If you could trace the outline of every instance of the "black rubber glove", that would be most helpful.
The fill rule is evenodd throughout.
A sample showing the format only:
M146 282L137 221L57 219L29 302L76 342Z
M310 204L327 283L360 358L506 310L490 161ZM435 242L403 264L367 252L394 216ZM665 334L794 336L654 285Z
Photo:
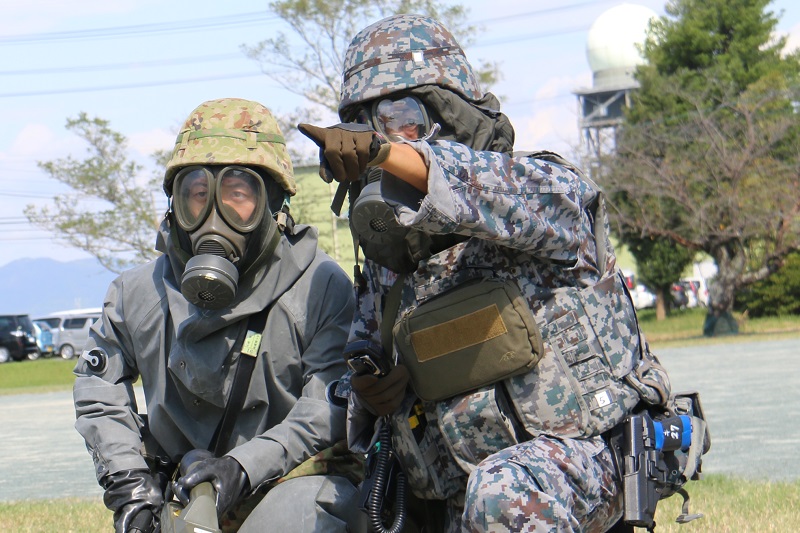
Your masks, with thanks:
M368 410L379 417L390 414L397 410L402 402L409 379L408 370L402 365L395 365L388 374L380 378L373 375L353 375L350 379L352 389L356 392Z
M103 480L103 487L105 491L103 499L106 506L114 512L115 533L150 533L156 530L158 523L158 519L163 503L163 495L156 481L148 470L127 470L108 475Z
M297 126L299 131L317 144L320 148L320 175L324 181L329 183L333 180L340 182L356 181L368 166L376 166L385 161L389 154L390 144L383 136L365 124L349 123L342 123L324 128L302 123Z
M191 490L200 483L211 482L217 494L216 506L218 516L222 517L236 505L245 493L249 491L249 481L246 473L239 463L233 457L225 456L219 458L208 458L193 465L188 472L172 484L173 492L184 506L188 505Z

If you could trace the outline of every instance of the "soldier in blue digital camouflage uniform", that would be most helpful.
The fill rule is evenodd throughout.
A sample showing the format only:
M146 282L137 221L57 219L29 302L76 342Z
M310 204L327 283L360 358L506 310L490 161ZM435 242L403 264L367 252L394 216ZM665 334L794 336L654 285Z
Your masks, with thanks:
M208 480L214 487L221 531L284 532L364 531L366 520L357 509L358 490L346 476L349 461L361 471L358 457L335 451L345 436L345 408L329 403L326 388L346 371L341 355L353 314L352 282L339 266L318 248L316 228L294 223L288 213L289 199L296 191L292 165L277 123L267 107L249 100L226 98L205 102L192 111L179 133L163 179L171 207L158 231L157 249L164 254L153 261L122 273L109 287L102 316L92 328L89 342L75 368L74 400L77 417L76 425L91 454L106 506L113 511L116 532L156 532L170 477L179 461L198 450L217 453L198 462L171 486L185 505L192 488ZM234 413L228 432L219 428L235 389L243 391L241 410ZM251 375L241 381L234 377L249 356L256 356ZM145 405L137 405L133 385L137 380L142 386Z
M603 433L623 420L640 401L661 405L669 395L668 378L641 338L632 304L617 270L601 196L595 185L561 157L549 152L512 156L514 131L491 92L484 94L457 41L438 21L415 15L399 15L382 20L359 32L346 52L339 125L323 128L302 123L298 128L320 146L322 177L349 183L351 228L366 257L358 282L356 311L349 342L368 341L389 353L396 364L386 376L355 374L350 379L348 438L352 450L368 451L375 432L376 416L391 424L393 445L417 499L445 501L447 532L604 531L617 522L622 514L621 482ZM481 299L484 286L502 287L512 304L465 307ZM509 347L491 354L493 343L519 333ZM477 292L452 309L440 309L443 303ZM523 359L522 368L504 369L508 357Z

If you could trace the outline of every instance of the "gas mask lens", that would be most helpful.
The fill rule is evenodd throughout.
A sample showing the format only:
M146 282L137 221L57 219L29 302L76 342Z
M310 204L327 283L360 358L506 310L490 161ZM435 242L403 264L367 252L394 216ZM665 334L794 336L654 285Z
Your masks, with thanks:
M355 118L356 122L372 125L378 131L382 133L391 140L403 139L408 140L417 140L425 137L429 132L431 128L430 120L424 107L418 99L412 96L406 96L401 98L393 99L388 98L376 100L369 111L361 107Z
M262 220L267 202L264 182L258 174L247 168L236 166L228 166L214 173L207 167L189 167L180 171L176 177L173 192L173 205L177 221L183 229L190 232L200 227L215 206L226 223L236 231L246 233L256 228Z

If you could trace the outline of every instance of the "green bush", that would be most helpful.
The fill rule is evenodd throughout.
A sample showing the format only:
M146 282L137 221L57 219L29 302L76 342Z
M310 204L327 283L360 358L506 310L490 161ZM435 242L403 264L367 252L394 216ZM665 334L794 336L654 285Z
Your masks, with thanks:
M750 317L800 315L800 253L796 252L789 255L783 267L764 280L756 283L736 295L735 310L742 312L746 312Z

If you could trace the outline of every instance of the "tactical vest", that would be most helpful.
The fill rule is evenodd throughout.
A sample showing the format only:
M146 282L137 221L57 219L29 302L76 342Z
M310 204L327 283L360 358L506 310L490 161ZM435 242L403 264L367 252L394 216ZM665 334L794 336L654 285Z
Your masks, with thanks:
M533 284L519 283L520 272L512 255L497 245L500 266L490 271L466 268L422 287L415 287L413 281L404 283L398 302L387 301L383 321L400 322L411 311L480 276L517 283L540 333L543 350L532 369L453 397L434 402L422 402L410 393L396 414L392 415L393 446L405 468L412 489L417 496L428 499L445 499L463 490L467 476L481 460L500 450L543 434L557 437L588 438L602 434L623 421L641 401L651 405L665 405L670 395L668 375L645 343L637 322L636 313L622 277L614 267L613 251L607 240L608 225L602 193L586 209L594 228L600 279L590 287L560 287L543 291L540 285L535 292L525 289ZM475 240L471 239L442 252L454 257L469 251ZM588 180L556 154L536 153L537 158L550 160L566 166ZM431 285L438 285L438 293L430 297ZM403 311L399 318L392 317L397 306Z

